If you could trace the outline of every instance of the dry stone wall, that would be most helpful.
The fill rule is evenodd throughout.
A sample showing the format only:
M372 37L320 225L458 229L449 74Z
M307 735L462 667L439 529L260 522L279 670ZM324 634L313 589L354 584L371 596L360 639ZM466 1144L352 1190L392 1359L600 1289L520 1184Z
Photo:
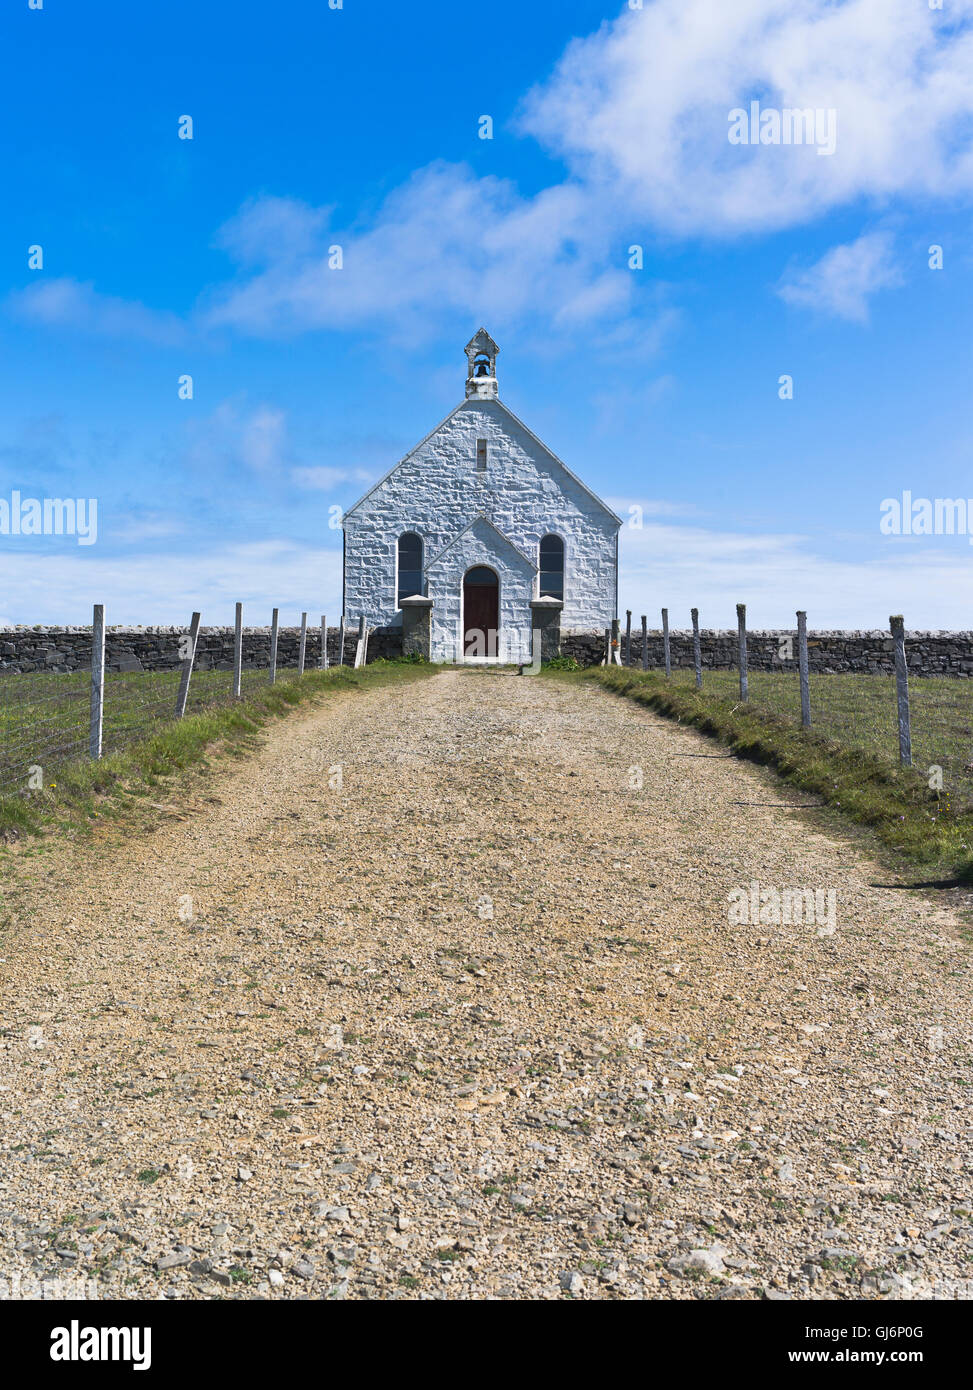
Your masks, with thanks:
M894 673L894 655L891 634L885 631L840 631L808 631L809 671L821 673ZM906 647L909 670L916 675L938 675L963 678L973 677L973 632L906 631ZM748 664L751 670L797 669L797 629L771 631L757 630L747 632ZM737 666L737 631L733 630L701 630L701 654L703 669L731 669ZM562 655L573 656L583 667L602 662L605 652L605 634L564 633L561 640ZM670 653L672 667L693 667L693 647L691 630L670 630ZM664 666L662 631L649 629L647 639L649 667ZM641 664L642 643L640 630L632 633L632 664Z
M0 629L0 672L66 672L90 667L91 627L18 627ZM113 627L106 630L106 667L111 672L167 670L180 665L179 644L187 629L167 626L136 628ZM233 669L234 628L202 627L198 637L195 669ZM270 667L270 628L245 628L243 634L243 663L245 670ZM278 634L278 667L296 667L298 663L300 627L281 627ZM377 630L369 634L368 660L398 655L401 648L401 633ZM318 666L320 655L320 628L308 628L306 667ZM345 635L345 663L353 662L357 640L357 627ZM329 662L337 662L339 628L328 628Z
M90 665L91 627L0 627L0 672L70 671ZM894 674L894 661L891 635L880 631L809 631L809 670L822 673L856 672ZM109 628L106 633L106 660L109 671L165 670L179 665L179 640L187 629L176 627ZM906 631L908 667L913 674L973 678L973 632ZM796 631L748 631L748 657L751 670L796 669ZM201 627L197 649L197 669L232 669L234 633L231 627ZM731 669L736 666L737 636L735 629L701 631L703 669ZM604 659L604 633L562 632L561 651L587 667ZM269 667L270 627L243 629L243 660L246 669ZM379 627L369 635L368 660L396 657L401 654L401 629ZM691 631L670 631L671 660L674 667L693 667ZM282 627L279 631L278 662L281 667L297 666L299 627ZM662 630L648 631L649 664L652 668L663 666ZM317 666L320 654L320 629L309 627L306 656L307 667ZM357 628L345 634L345 662L353 661ZM328 628L329 662L337 660L338 628ZM632 635L632 664L641 663L641 631Z

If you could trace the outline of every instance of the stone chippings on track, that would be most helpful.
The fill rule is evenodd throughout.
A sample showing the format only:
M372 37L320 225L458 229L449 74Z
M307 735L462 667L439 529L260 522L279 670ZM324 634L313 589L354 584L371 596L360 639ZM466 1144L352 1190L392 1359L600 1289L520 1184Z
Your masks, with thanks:
M968 1297L972 1282L969 950L954 919L915 894L899 890L854 847L809 828L793 794L703 739L595 689L455 672L343 699L274 727L256 757L210 779L219 799L98 860L63 850L18 863L18 905L4 943L0 1190L1 1290L10 1296L85 1287L113 1297ZM838 930L728 924L727 894L750 883L837 888Z

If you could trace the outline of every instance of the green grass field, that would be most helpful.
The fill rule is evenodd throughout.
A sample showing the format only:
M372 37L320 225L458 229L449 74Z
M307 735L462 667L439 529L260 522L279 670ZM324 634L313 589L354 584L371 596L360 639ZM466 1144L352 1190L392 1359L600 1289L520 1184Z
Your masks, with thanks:
M194 691L182 721L172 718L179 673L140 674L111 677L112 692L106 687L106 728L111 695L113 742L99 762L87 758L87 733L81 755L40 756L42 732L48 734L48 749L65 748L77 732L79 719L87 720L87 685L83 675L37 677L32 701L4 701L6 728L20 734L23 713L31 708L49 718L32 740L36 761L44 770L43 788L29 790L25 779L0 791L0 842L64 829L74 836L106 821L138 820L153 789L165 786L186 770L205 768L213 756L241 754L252 748L262 726L301 705L327 699L336 693L362 691L386 684L423 678L438 669L428 664L379 660L358 671L346 667L307 671L299 681L295 669L279 670L277 683L271 687L266 669L243 673L241 700L232 699L232 677L230 672L200 672L193 676ZM65 681L66 696L53 699L57 717L50 719L52 694L46 682Z
M46 780L63 763L87 756L89 743L90 672L79 671L65 674L43 672L0 676L0 791L10 793L26 786L30 766L41 766ZM107 756L156 733L174 716L181 672L176 668L167 671L107 674L105 682L103 722L103 751ZM232 699L232 671L194 671L187 703L188 715ZM243 696L269 684L268 669L244 670L241 682ZM278 669L278 683L296 679L296 668Z
M963 804L973 805L973 681L931 677L911 677L909 684L910 694L913 767L928 776L931 766L943 768L943 795ZM892 675L810 674L809 681L813 732L840 743L898 763L899 751L895 679ZM754 707L800 722L800 697L798 673L790 672L752 672L749 677L749 698ZM704 693L732 705L739 700L739 677L737 671L703 671ZM694 672L680 668L671 678L674 685L694 688Z
M588 673L609 686L717 735L750 756L772 763L803 785L814 787L859 820L884 826L883 838L904 847L908 841L925 858L939 845L946 860L965 852L973 813L973 682L935 678L911 678L913 771L900 772L894 677L881 675L811 675L811 736L802 733L797 672L751 673L748 706L740 705L736 671L705 672L702 695L696 694L692 670L677 669L669 681L659 672L616 668ZM88 758L89 674L67 674L44 673L0 676L0 794L9 798L27 790L30 766L42 768L45 788L57 779L59 768L82 767ZM165 672L110 674L105 682L103 751L107 759L155 739L178 738L172 722L181 672L174 669ZM232 705L232 671L195 671L191 683L186 715L197 717ZM243 672L244 701L260 700L271 690L266 668ZM295 668L278 670L279 698L296 679ZM943 786L940 793L930 789L931 767L942 768ZM306 681L330 680L326 673L307 673Z
M883 676L821 675L810 677L812 729L802 730L797 673L752 673L747 704L740 701L738 675L734 671L704 672L702 691L696 691L692 672L680 669L668 680L660 671L613 667L559 675L568 679L594 679L609 689L718 738L739 755L770 766L792 784L813 792L852 820L873 828L886 845L927 864L936 862L968 881L973 877L973 770L970 766L973 719L973 683L933 678L910 679L914 760L911 769L899 765L894 678ZM943 789L931 789L930 766L943 768Z

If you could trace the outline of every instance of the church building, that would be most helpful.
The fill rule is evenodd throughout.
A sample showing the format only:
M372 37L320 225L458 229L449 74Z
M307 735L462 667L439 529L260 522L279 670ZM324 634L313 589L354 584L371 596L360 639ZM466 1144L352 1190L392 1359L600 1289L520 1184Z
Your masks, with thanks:
M344 613L351 619L364 617L368 627L403 627L404 649L420 651L436 662L530 662L535 630L603 632L616 616L619 518L499 400L496 369L497 345L482 327L467 345L466 398L344 515Z

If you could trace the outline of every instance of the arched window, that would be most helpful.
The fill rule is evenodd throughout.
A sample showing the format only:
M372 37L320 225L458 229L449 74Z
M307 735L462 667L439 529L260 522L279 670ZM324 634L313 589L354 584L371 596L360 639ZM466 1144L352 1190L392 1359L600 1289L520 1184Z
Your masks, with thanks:
M540 543L540 572L539 597L551 597L563 600L564 596L564 542L559 536L551 534L544 537Z
M423 547L421 538L414 532L405 532L398 538L398 561L397 606L403 598L423 594Z

